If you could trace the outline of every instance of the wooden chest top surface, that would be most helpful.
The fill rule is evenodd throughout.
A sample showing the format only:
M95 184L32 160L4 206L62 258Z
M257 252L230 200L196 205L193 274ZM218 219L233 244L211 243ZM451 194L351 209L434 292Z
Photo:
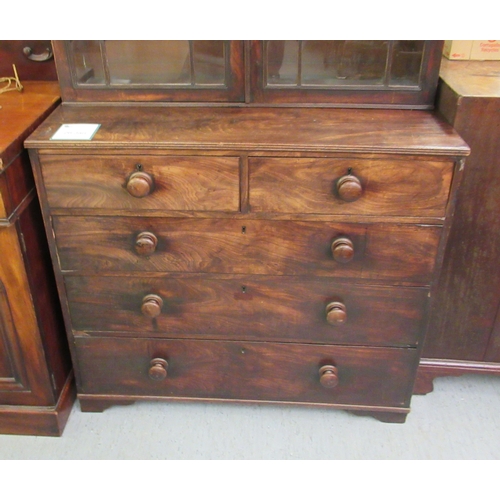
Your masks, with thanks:
M461 156L468 154L468 147L451 126L438 117L426 111L306 108L208 107L180 107L137 105L74 105L62 104L26 142L29 148L72 149L84 149L111 148L130 149L146 147L153 149L172 148L176 149L260 151L296 151L330 153L336 152L430 154ZM101 126L91 141L51 141L51 137L61 125L71 123L97 123Z

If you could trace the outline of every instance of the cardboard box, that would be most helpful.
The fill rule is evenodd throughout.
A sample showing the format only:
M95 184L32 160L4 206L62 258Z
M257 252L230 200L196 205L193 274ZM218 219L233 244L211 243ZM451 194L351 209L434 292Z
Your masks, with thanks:
M444 56L451 60L469 60L472 46L472 41L466 40L450 41L446 40L444 44L443 53Z
M444 56L452 60L500 60L500 40L459 40L457 41L445 41L443 52Z
M478 41L473 41L470 57L471 60L500 60L500 40L482 40Z

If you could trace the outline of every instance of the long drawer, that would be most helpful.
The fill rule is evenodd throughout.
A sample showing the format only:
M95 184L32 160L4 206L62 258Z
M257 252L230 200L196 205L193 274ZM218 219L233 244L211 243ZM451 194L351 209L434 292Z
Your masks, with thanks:
M316 158L277 158L263 157L249 159L249 200L252 212L285 213L371 215L429 216L444 217L453 169L453 161L433 161L418 159L384 160Z
M178 210L238 211L240 204L240 178L238 157L178 156L142 155L134 156L66 155L42 155L40 159L47 198L51 208L91 208L95 209Z
M93 272L173 272L238 273L285 275L310 275L421 284L428 284L432 276L441 228L437 226L382 224L340 224L320 222L210 219L125 217L76 217L54 216L53 223L62 271Z
M245 275L238 278L175 278L168 276L162 278L75 276L65 278L73 329L79 332L119 332L123 335L181 338L266 340L367 345L394 345L403 346L416 345L423 327L427 288L413 288L347 285L335 283L331 279L319 278L260 277Z
M182 398L199 398L283 402L302 402L344 405L367 405L377 407L406 407L411 393L411 381L418 359L416 349L360 348L319 345L208 341L96 338L75 338L76 356L80 372L80 394L121 395Z

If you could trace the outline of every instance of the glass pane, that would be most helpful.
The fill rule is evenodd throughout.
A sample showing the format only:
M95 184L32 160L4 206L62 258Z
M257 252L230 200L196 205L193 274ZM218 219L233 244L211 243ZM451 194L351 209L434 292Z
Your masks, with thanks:
M299 43L296 41L267 41L266 46L267 74L267 85L298 85L299 54Z
M191 75L190 50L188 41L106 41L105 44L111 84L191 84Z
M105 76L102 61L100 46L99 41L70 41L70 50L73 55L73 64L77 83L82 84L105 84Z
M339 86L348 85L383 85L387 62L388 43L384 41L303 41L302 46L302 64L301 70L302 76L301 80L304 85Z
M224 41L193 41L194 84L224 84L226 69L225 64Z
M396 41L394 47L389 85L408 85L417 86L419 83L424 46L424 41Z

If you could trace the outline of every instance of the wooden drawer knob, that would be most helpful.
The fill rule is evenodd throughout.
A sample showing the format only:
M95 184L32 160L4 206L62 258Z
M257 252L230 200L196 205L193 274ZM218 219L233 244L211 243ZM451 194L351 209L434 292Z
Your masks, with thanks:
M144 297L142 302L141 311L143 315L150 318L154 318L160 315L163 306L163 302L162 298L157 295L153 294L149 294Z
M168 363L165 359L161 358L155 358L151 360L148 374L150 379L158 381L163 380L167 377Z
M349 238L345 237L339 237L334 240L331 245L331 249L332 255L335 261L341 263L346 263L352 260L354 256L354 247L352 242Z
M342 325L346 322L347 318L346 306L343 303L335 301L330 303L326 306L326 319L329 324L336 326Z
M158 241L157 237L153 233L149 232L141 232L137 237L135 243L135 250L137 254L142 255L150 255L154 253L156 249Z
M363 189L360 180L355 175L351 174L347 174L338 179L336 186L338 195L343 201L350 202L354 201L361 197L363 193Z
M319 376L320 384L324 387L328 389L333 388L337 386L339 382L338 375L338 371L336 367L332 365L323 365L319 370Z
M154 188L154 184L153 179L151 175L142 171L138 171L131 174L127 181L126 188L129 194L135 197L140 198L144 197L148 195L152 192Z

